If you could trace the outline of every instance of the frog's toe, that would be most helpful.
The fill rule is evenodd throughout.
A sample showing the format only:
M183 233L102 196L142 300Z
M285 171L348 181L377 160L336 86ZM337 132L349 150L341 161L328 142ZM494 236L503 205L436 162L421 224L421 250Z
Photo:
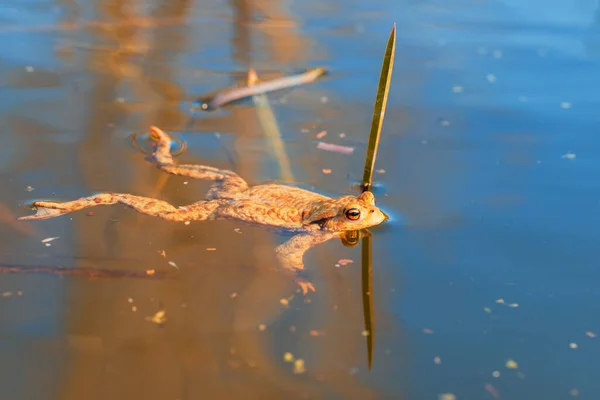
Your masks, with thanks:
M40 206L36 206L36 213L33 215L19 217L18 220L38 220L51 218L59 216L65 213L65 210L58 209L54 208L48 208Z
M306 281L302 279L297 279L296 282L300 287L302 289L303 295L306 295L308 292L308 290L315 292L316 290L314 286L311 282Z
M155 126L150 126L149 128L151 132L151 136L153 140L158 141L170 141L170 137L161 129Z

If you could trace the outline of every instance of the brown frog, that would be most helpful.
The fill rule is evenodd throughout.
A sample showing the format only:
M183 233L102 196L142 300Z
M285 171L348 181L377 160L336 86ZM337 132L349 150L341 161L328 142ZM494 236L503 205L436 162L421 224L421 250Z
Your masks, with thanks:
M164 201L129 194L103 193L64 203L35 201L36 214L18 218L22 220L37 220L50 218L94 206L120 203L131 207L141 213L172 221L192 221L226 219L236 220L294 232L294 236L276 248L277 257L284 267L295 272L303 269L303 254L310 248L345 232L364 229L381 223L388 218L375 204L373 193L365 192L357 196L346 195L335 199L300 188L277 184L266 184L249 187L246 181L234 172L201 165L176 165L170 152L171 138L158 127L150 127L156 145L153 157L160 169L170 174L215 181L205 199L183 207L176 207ZM305 294L309 289L315 292L314 285L297 275L295 279Z

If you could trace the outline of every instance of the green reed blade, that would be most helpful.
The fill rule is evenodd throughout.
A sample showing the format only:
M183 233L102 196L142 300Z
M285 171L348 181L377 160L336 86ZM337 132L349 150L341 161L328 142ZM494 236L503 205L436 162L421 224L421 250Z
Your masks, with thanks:
M387 44L380 76L374 108L367 152L362 183L362 191L369 190L372 183L372 178L379 142L380 134L384 118L394 62L395 49L396 43L396 25L395 22L388 40Z

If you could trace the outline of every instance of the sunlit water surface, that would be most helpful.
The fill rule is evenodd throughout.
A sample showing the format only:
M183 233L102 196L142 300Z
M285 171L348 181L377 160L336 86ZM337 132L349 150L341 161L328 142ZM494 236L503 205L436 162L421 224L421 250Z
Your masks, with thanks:
M600 273L597 268L600 199L597 128L600 42L597 1L348 1L269 2L260 0L220 2L10 1L0 7L2 144L0 148L1 264L22 272L2 275L0 282L0 399L149 399L249 398L446 399L596 399L600 390L596 369L600 354ZM349 249L334 239L308 252L304 261L318 291L303 298L288 276L274 269L274 247L285 238L260 229L225 221L179 224L139 215L121 206L99 207L43 222L14 222L28 211L18 205L34 198L70 199L102 191L133 193L184 205L201 199L211 183L164 175L130 144L130 135L152 124L176 133L189 147L177 160L234 169L253 184L282 177L281 161L287 159L295 182L335 196L354 192L350 184L360 177L384 45L394 22L398 23L396 62L377 165L378 203L393 219L372 231L374 349L372 370L368 370L361 290L360 246ZM251 66L261 74L288 73L322 64L333 70L329 78L298 89L271 102L286 154L277 154L255 107L232 107L212 114L187 112L188 102L199 96L242 81ZM117 271L109 276L25 273L31 266ZM322 140L356 148L350 156L316 149L316 134L327 131ZM305 372L284 359L287 352L304 362ZM161 310L166 312L163 326L146 319ZM136 271L138 278L119 276L119 271ZM339 260L355 261L339 267Z

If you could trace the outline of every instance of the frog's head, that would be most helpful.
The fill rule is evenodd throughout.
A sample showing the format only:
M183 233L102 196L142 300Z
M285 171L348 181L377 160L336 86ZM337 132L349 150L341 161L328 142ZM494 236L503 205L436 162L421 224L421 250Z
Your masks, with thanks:
M319 224L323 230L338 232L365 229L379 224L386 220L387 216L375 205L375 198L371 192L367 191L357 196L345 196L326 202L322 202L306 213L303 219L306 224Z

